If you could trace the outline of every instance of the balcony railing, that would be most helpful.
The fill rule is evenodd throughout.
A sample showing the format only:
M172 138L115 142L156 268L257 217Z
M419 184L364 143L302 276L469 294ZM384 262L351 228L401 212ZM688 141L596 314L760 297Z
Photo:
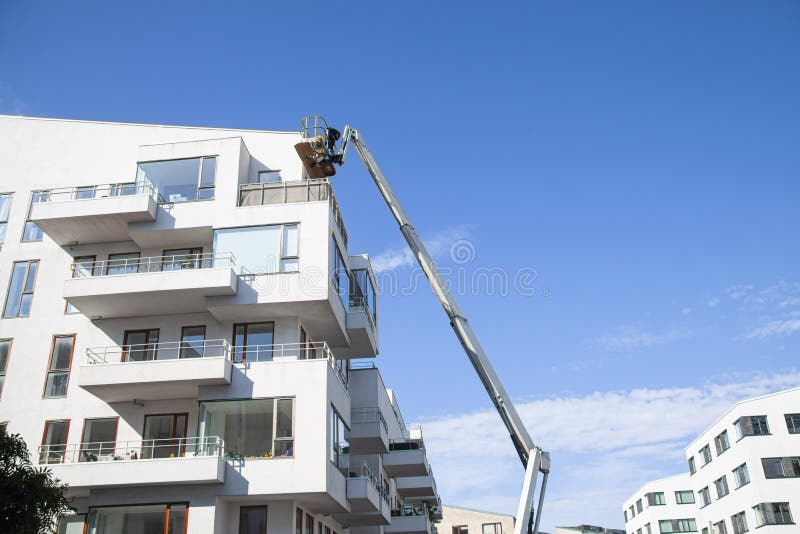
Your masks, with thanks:
M240 185L239 196L239 206L242 207L330 200L335 222L346 247L348 243L348 237L337 201L334 196L330 183L327 179L315 179L311 180L300 180L280 182L245 184Z
M374 311L372 311L365 297L359 297L351 296L349 299L349 311L356 312L363 312L367 319L371 330L374 332L376 328L375 325L375 320Z
M400 451L421 450L425 449L423 439L390 439L389 450L392 451Z
M391 510L391 516L395 517L420 516L429 516L429 509L427 505L423 503L417 504L403 504L400 509L395 509Z
M123 182L95 185L66 187L40 191L38 195L33 195L33 203L39 203L56 202L137 195L148 195L157 201L161 201L158 191L150 181L138 181L136 182Z
M153 439L117 442L113 441L99 442L92 442L79 444L41 445L39 449L39 464L66 464L86 462L98 462L129 461L186 457L203 457L222 456L224 445L222 438L215 436L200 437Z
M239 267L232 253L227 252L223 253L206 253L145 257L125 258L87 262L79 262L72 265L71 269L73 278L80 278L102 276L112 276L116 275L203 269L228 267L240 272Z
M349 466L347 470L347 477L353 479L367 479L383 499L384 501L389 502L389 496L388 492L381 483L380 478L371 470L366 462L362 462L362 464L357 466Z
M379 422L385 431L388 433L388 425L379 407L370 407L368 408L353 408L351 411L351 424L362 423L368 423Z

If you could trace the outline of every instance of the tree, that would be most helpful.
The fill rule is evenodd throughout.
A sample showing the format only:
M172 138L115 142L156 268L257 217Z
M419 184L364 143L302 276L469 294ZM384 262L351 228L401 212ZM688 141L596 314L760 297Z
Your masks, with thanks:
M59 517L72 509L63 493L67 486L54 477L49 469L32 465L26 444L19 434L8 434L5 424L0 424L0 532L11 534L38 534L52 532Z

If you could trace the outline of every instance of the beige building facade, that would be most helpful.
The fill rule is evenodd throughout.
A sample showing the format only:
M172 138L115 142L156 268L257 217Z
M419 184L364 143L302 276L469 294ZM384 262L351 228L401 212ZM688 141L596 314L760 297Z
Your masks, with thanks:
M436 526L439 534L513 534L515 520L514 516L456 506L444 505L442 509L442 522Z

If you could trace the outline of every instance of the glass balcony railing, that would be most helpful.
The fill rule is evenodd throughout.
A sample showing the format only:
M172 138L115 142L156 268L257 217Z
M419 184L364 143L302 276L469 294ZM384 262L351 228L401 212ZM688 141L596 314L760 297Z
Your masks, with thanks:
M151 439L118 442L114 441L102 442L93 442L77 444L44 444L38 448L40 464L67 464L89 462L133 461L147 459L191 457L205 457L222 456L224 445L222 438L215 436L200 437Z
M124 258L115 258L98 261L77 261L71 266L72 278L80 278L117 275L202 269L230 267L239 273L240 269L232 253L227 252L223 253L195 253L165 256L143 257L134 254Z

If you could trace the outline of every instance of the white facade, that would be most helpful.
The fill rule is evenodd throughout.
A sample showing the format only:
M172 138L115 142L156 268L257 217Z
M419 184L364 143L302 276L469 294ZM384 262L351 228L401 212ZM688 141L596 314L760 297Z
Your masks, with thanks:
M722 534L748 532L779 533L798 532L797 515L800 511L800 387L739 402L717 420L685 449L690 473L649 483L625 503L626 532L638 533L644 522L650 521L654 532L666 532L656 529L657 520L672 519L678 508L692 509L681 517L691 517L697 520L693 530L709 534ZM647 492L663 492L667 497L667 505L648 508L632 517L631 508ZM673 492L679 486L693 490L694 504L675 505Z
M637 534L651 534L662 533L660 521L683 521L696 526L696 509L694 503L694 493L693 486L688 473L669 477L646 483L630 498L624 503L625 532Z
M300 141L300 133L111 123L0 116L0 278L4 285L0 325L0 420L24 438L36 462L46 465L70 487L68 495L80 514L63 523L61 531L97 533L120 532L135 534L169 521L171 533L299 532L305 534L408 532L431 532L439 501L420 432L406 429L395 398L372 365L350 365L350 359L376 357L379 339L374 279L367 255L351 255L341 212L327 180L307 180L293 145Z

